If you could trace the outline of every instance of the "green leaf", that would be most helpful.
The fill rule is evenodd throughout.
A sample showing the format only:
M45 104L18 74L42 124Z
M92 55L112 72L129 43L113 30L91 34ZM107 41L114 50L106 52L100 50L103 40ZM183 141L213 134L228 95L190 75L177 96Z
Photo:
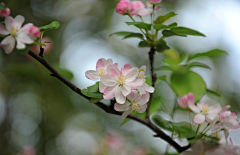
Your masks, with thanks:
M0 10L2 10L6 8L7 8L7 7L1 4L0 5Z
M174 27L176 28L171 28L171 30L172 32L177 34L180 35L192 35L201 36L205 37L205 35L195 30L184 27Z
M151 24L146 23L142 22L126 22L127 25L133 25L141 29L150 30L151 30Z
M160 24L157 24L153 26L156 31L160 31L159 30L168 28L168 26Z
M133 38L140 38L141 40L145 40L143 39L143 35L140 33L132 33L127 35L122 39Z
M221 97L221 96L218 92L208 89L207 89L207 94L216 95L214 96Z
M35 41L31 44L38 44L36 45L46 46L46 45L41 43L37 41Z
M27 54L28 53L30 49L29 45L26 45L26 48L22 50L20 50L16 48L15 47L15 51L16 51L21 54Z
M205 133L203 136L210 139L215 142L218 142L220 140L218 138L206 135Z
M72 72L66 69L62 68L58 67L60 66L54 65L54 68L63 76L67 79L70 80L74 77Z
M39 27L39 30L42 31L53 29L59 29L57 28L61 25L60 24L58 21L54 21L49 24L44 26Z
M96 103L102 100L104 98L92 98L88 101L91 103Z
M145 47L151 47L151 46L148 42L144 40L145 41L140 41L138 46L142 48Z
M169 131L172 131L173 130L170 124L170 121L165 120L164 118L159 115L153 115L152 118L153 122L157 124L156 125L160 126L159 127Z
M154 22L156 24L162 24L163 23L172 17L176 16L178 14L173 13L175 12L171 12L163 16L159 16Z
M161 66L161 67L154 69L157 70L168 70L173 71L173 68L170 66Z
M187 137L188 143L190 143L195 142L202 138L204 136L200 135L196 136L198 137L188 138Z
M195 136L195 132L191 129L191 124L187 122L181 122L177 123L173 122L171 123L174 131L177 132L180 137L189 138L191 138Z
M167 49L171 49L170 48L167 44L162 38L160 41L159 40L156 46L156 50L159 52L162 52Z
M99 92L99 82L95 82L97 83L91 86L87 87L87 90L90 92L94 92L92 93L97 92Z
M117 35L124 36L134 33L133 32L121 31L120 32L116 32L109 35L109 37L113 35Z
M81 92L85 95L89 97L93 97L92 98L90 102L92 103L95 102L96 104L96 100L98 103L98 101L103 99L103 95L100 91L99 93L99 82L97 82L93 85L86 88L88 89L82 89L82 90ZM96 99L94 98L98 98L98 100Z
M185 71L187 72L173 72L173 74L171 76L171 87L178 96L181 97L190 92L194 93L195 101L199 101L206 92L207 90L206 85L204 81L201 76L194 72L190 71Z
M164 37L168 37L175 36L187 37L187 35L182 35L175 33L170 30L163 30L162 33Z
M221 56L227 54L227 52L222 50L216 49L212 50L207 52L194 54L189 56L188 61L195 59L200 59L208 57L208 58L213 57Z
M98 98L103 98L103 94L99 92L90 92L86 89L82 89L81 92L85 95L89 97Z
M177 27L178 24L175 22L170 24L169 23L168 27L171 28Z
M194 62L192 63L191 63L187 65L187 69L189 69L193 67L200 67L208 69L212 70L211 69L208 65L198 62Z

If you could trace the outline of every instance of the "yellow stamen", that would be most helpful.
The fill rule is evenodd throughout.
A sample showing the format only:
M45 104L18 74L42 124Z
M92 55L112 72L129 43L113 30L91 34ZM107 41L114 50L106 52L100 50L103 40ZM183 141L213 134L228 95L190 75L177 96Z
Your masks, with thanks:
M14 37L18 36L17 35L18 29L14 27L10 27L10 34Z
M140 79L143 79L145 83L146 80L144 75L142 74L138 75L139 80Z
M132 103L132 109L136 111L140 110L140 107L143 106L139 103Z
M98 72L99 77L100 76L103 76L105 73L105 69L100 69Z
M204 105L202 108L202 112L203 114L207 114L207 113L209 110L209 105Z
M123 75L119 76L117 81L119 85L120 86L124 84L126 79L128 78L126 77L122 74Z

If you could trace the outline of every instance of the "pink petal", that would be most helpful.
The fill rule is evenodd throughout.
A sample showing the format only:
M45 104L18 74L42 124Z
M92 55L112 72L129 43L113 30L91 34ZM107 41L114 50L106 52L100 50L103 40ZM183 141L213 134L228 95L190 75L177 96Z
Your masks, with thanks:
M220 112L221 113L225 111L231 107L230 105L225 105L227 106L224 106Z
M102 58L98 60L96 66L96 70L98 71L100 69L106 69L107 65L107 61L103 58Z
M121 75L119 70L118 69L115 65L109 65L107 68L107 74L110 74L116 78L117 78Z
M107 87L108 86L104 85L101 81L99 84L99 89L102 94L104 91Z
M112 65L113 64L113 60L112 59L108 59L107 61L107 65ZM117 66L116 65L116 67L117 67Z
M121 118L124 119L132 112L132 108L130 108L122 114Z
M209 114L213 114L217 115L222 109L221 105L219 104L221 103L216 103L218 104L215 104L209 107L208 115Z
M237 114L235 112L231 112L231 120L236 120L237 118Z
M138 87L143 85L144 81L141 79L137 79L127 84L132 88L130 89L137 89Z
M201 112L199 108L196 106L195 105L193 102L189 102L188 105L189 108L195 113L200 113Z
M134 81L138 75L139 71L140 70L136 67L135 67L131 69L130 69L125 73L127 74L124 74L127 78L125 82L128 83Z
M159 3L163 0L149 0L149 2L154 3Z
M14 21L13 26L19 30L22 26L23 23L25 19L22 15L17 15L14 19Z
M131 87L129 85L125 84L124 83L121 89L122 94L125 96L129 95L131 92Z
M136 100L137 95L138 97L138 92L136 90L132 90L131 92L127 97L131 102L135 100Z
M231 128L229 129L236 130L240 128L240 125L238 121L236 120L229 122L232 124L227 127Z
M128 63L127 63L121 67L121 70L122 74L126 76L126 75L131 68L131 65Z
M22 32L26 34L28 34L30 29L34 26L32 23L27 23L29 24L25 24L18 32Z
M117 85L115 91L115 95L116 101L120 104L124 104L126 100L126 96L123 95L121 89L122 88Z
M114 63L114 64L118 69L118 63Z
M9 16L8 15L5 19L5 25L7 30L10 31L10 27L12 27L14 22L14 21L13 17Z
M104 85L112 87L110 86L114 86L117 85L117 81L116 77L109 74L106 74L102 76L100 80Z
M115 97L115 93L116 89L117 86L113 87L107 87L104 91L104 93L103 98L106 99L113 99L111 98Z
M0 25L0 34L2 35L6 35L10 34L9 31L7 31L6 27L1 24Z
M140 95L146 94L145 90L143 86L141 86L136 89L138 90Z
M129 109L130 104L131 103L127 101L123 104L115 103L114 105L114 109L117 111L125 111Z
M193 92L192 94L191 92L187 94L188 100L190 100L194 102L195 99L194 98Z
M2 40L1 44L6 54L8 54L12 52L15 46L15 40L11 35L9 36L8 36Z
M145 105L140 106L140 110L137 110L138 113L142 113L145 112L146 108L147 108L147 104L143 104Z
M220 118L221 122L225 121L229 121L229 120L231 116L231 111L226 111L222 113L221 112Z
M143 86L145 90L146 91L150 93L153 93L155 90L155 88L151 86L150 87L147 83L143 83Z
M196 124L200 124L204 122L205 120L205 115L200 114L196 114L193 119L193 120Z
M149 93L145 93L147 94L141 96L138 100L135 101L138 102L142 105L146 104L149 100Z
M89 70L85 72L85 75L88 79L93 80L95 81L100 79L100 76L99 76L97 71L91 70Z
M206 118L206 122L210 123L211 122L215 120L215 119L219 117L218 115L207 115Z

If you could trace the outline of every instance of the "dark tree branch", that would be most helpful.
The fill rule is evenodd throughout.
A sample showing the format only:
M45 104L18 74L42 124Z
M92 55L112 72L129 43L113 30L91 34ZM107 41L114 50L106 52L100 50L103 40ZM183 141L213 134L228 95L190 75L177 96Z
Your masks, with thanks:
M149 57L151 73L152 83L152 87L155 87L155 84L157 77L154 71L154 64L153 66L154 60L154 56L156 49L153 47L152 46L149 52ZM146 115L145 117L148 121L149 119L149 112L153 97L153 93L151 93L150 96L147 109L146 110Z
M170 137L152 123L148 120L150 119L143 119L137 116L129 114L127 118L134 120L146 126L156 133L157 136L155 137L158 137L166 141L167 142L176 149L179 153L182 152L190 147L190 145L183 147L182 147L178 144ZM28 53L31 56L39 62L52 73L50 75L55 77L57 78L75 92L86 99L89 100L92 98L88 97L81 93L81 90L76 86L60 74L41 56L39 56L30 50ZM122 115L122 112L115 111L113 106L115 102L112 99L111 102L110 106L108 106L101 102L93 103L97 106L103 110L107 113L117 115ZM153 55L155 51L155 49L153 49L149 52L153 52L150 54L152 57L152 61L150 62L153 62ZM153 78L153 82L155 83L156 79Z

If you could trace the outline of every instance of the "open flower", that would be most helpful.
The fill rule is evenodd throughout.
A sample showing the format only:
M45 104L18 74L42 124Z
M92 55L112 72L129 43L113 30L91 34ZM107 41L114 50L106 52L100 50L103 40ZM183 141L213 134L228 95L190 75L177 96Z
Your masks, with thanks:
M130 94L127 97L128 101L127 99L124 104L115 103L114 109L117 111L126 111L122 114L121 118L124 119L133 111L135 110L136 111L139 113L143 113L146 109L147 107L147 103L149 100L149 94L147 93L143 95L138 94L138 91L134 90L132 90Z
M132 1L133 5L132 3L133 7L131 8L136 8L131 10L133 11L129 14L132 16L134 15L141 16L145 16L153 13L153 5L147 1L146 4L147 4L147 8L143 2L142 3L144 4L140 5L141 0L138 5L138 7L134 7L134 5L135 5L138 3L134 4ZM138 1L133 1L136 2Z
M106 86L106 89L104 91L104 96L103 94L104 99L110 99L114 97L115 97L117 102L121 104L124 104L126 99L126 96L130 94L132 89L135 89L143 84L143 80L139 79L136 79L136 76L137 78L139 72L138 68L134 67L135 68L131 68L131 65L127 63L123 66L122 67L120 72L117 67L114 65L109 65L107 68L107 74L102 76L100 80L100 85L101 83Z
M195 123L200 124L204 122L204 121L209 122L213 121L217 116L218 118L218 114L222 109L221 105L218 103L219 104L215 104L209 107L208 103L206 102L201 103L197 103L197 106L195 106L193 102L189 102L188 105L189 107L193 112L198 113L194 116L193 120Z
M8 54L11 53L15 46L15 40L17 41L17 45L16 48L20 50L27 48L25 44L30 44L34 42L34 40L33 38L29 36L29 29L34 25L30 23L25 25L22 27L21 27L24 21L25 20L23 16L19 15L17 15L14 19L10 16L7 16L5 19L5 23L6 27L0 24L0 34L3 35L8 35L7 37L2 40L1 45L6 53Z
M153 88L155 87L149 86L146 82L145 75L146 67L144 64L139 70L138 79L144 80L142 81L144 82L142 86L138 87L137 90L139 91L140 95L142 95L146 93L146 92L153 93L155 89Z
M188 104L191 103L189 104L194 104L194 97L193 92L192 94L191 92L187 94L182 97L178 100L177 99L177 103L179 106L180 107L185 109L188 108Z

